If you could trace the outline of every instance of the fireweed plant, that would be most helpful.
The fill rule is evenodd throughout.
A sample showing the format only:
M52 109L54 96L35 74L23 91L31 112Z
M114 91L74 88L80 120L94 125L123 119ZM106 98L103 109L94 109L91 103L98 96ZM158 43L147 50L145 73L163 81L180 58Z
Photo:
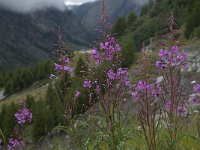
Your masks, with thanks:
M159 140L157 136L159 122L159 118L156 117L160 115L159 104L159 100L162 91L161 84L156 82L150 75L148 71L148 70L153 68L153 64L151 63L150 62L150 57L149 52L144 49L142 51L142 56L139 60L138 64L140 64L140 68L135 76L135 78L140 78L140 79L136 84L134 88L134 91L131 93L133 97L134 102L138 105L138 117L142 131L143 134L145 138L147 147L150 150L156 150Z
M86 125L81 121L77 120L78 114L76 113L78 108L78 99L81 95L81 92L77 90L74 92L74 96L73 97L69 97L68 95L71 82L70 79L70 75L72 75L73 68L70 65L70 59L68 56L67 51L63 44L62 39L61 29L59 27L57 38L58 38L56 51L55 49L53 52L54 56L56 56L57 60L55 64L54 65L54 73L51 74L49 78L53 80L57 78L59 79L59 84L55 84L57 89L58 89L58 98L62 104L64 108L64 113L62 118L63 120L63 126L59 125L59 126L54 128L54 131L58 133L58 137L59 137L59 133L60 131L64 131L68 134L69 134L72 139L72 141L78 148L83 149L84 143L84 138L81 138L81 136L78 129Z
M30 124L32 121L32 114L31 110L27 108L25 103L23 102L20 106L19 110L14 115L17 121L18 125L17 124L13 132L13 133L9 138L5 137L4 136L0 129L0 150L3 149L11 150L16 149L20 149L24 147L25 145L24 132L25 126Z
M89 56L88 63L91 64L89 70L90 71L89 76L86 76L82 86L90 92L89 105L92 107L93 104L97 102L99 106L100 113L100 117L96 115L91 116L97 118L103 122L99 123L95 121L93 126L97 126L97 131L95 131L96 141L93 148L100 149L104 148L111 149L120 149L120 145L122 147L124 141L121 139L125 139L125 134L122 134L121 121L122 123L122 113L124 102L124 100L131 88L131 84L128 77L129 76L128 69L119 67L121 66L121 48L115 37L116 36L108 35L109 29L111 28L108 22L108 17L106 13L105 0L102 0L102 10L101 17L98 23L99 24L98 29L99 32L102 33L102 40L95 41L95 47L91 51L91 56Z
M195 97L194 95L191 99L192 107L192 109L194 112L197 119L196 118L197 122L196 120L197 135L198 140L200 141L200 84L195 84L193 88L193 90Z
M181 124L181 119L187 112L187 103L188 103L184 93L182 78L182 74L181 70L182 70L188 67L187 60L187 55L185 51L180 49L179 46L179 42L175 39L178 32L179 31L175 30L176 24L173 15L170 16L168 23L168 29L169 33L164 36L165 40L170 42L163 43L161 44L165 47L159 51L159 56L160 60L156 62L156 67L160 70L162 74L163 80L161 83L161 87L162 89L160 102L161 102L160 106L162 110L162 120L163 120L168 132L169 137L167 141L169 150L170 149L176 149L176 144L178 141L178 133L181 129L182 128Z
M96 63L96 67L103 66L103 72L98 76L93 80L92 81L88 79L85 80L83 86L88 89L92 91L91 95L96 95L96 97L95 101L98 102L100 111L103 118L105 119L106 123L106 132L109 133L109 137L110 141L109 148L112 149L116 149L119 144L118 141L119 142L116 138L117 130L120 130L121 126L122 116L122 111L125 97L127 96L129 89L130 91L131 86L130 82L128 78L128 70L120 67L121 61L119 60L120 56L121 49L114 36L107 36L105 41L99 43L98 47L95 47L92 51L91 57Z
M158 149L158 127L162 126L166 128L168 133L167 144L159 145L159 146L166 147L171 150L176 148L176 144L178 140L178 132L181 128L181 117L187 114L188 103L185 98L183 91L181 70L187 67L187 55L185 51L180 49L177 40L175 40L175 36L177 32L174 28L176 25L173 15L169 18L169 24L168 22L169 29L169 33L163 36L167 42L161 44L165 47L159 51L159 56L160 60L156 62L155 66L161 71L161 76L164 80L159 83L149 79L149 75L144 66L143 80L138 81L136 84L135 91L131 93L135 100L140 106L139 111L139 117L140 123L147 143L148 149L154 150ZM148 62L145 62L145 60L142 60L147 66Z

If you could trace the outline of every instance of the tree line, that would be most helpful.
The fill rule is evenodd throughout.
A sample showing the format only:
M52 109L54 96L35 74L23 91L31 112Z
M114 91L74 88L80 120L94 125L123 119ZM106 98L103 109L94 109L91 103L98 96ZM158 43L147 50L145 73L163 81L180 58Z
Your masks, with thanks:
M50 61L42 61L44 62L40 62L33 66L25 67L19 67L15 69L12 71L0 71L0 87L4 87L4 94L7 95L11 94L19 90L21 90L31 85L35 82L40 80L48 78L49 74L53 71L53 63Z

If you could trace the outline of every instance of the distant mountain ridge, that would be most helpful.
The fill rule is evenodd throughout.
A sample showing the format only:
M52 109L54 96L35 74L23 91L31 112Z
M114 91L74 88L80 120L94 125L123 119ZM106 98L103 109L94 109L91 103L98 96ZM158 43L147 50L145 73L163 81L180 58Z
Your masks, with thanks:
M102 4L101 1L94 1L96 2L86 3L80 6L71 6L71 10L67 9L67 7L65 11L60 11L54 8L48 8L28 13L18 13L9 11L4 9L0 6L0 19L1 17L0 26L0 68L11 69L20 66L28 65L37 62L37 61L47 59L51 57L51 52L54 48L53 44L57 43L57 33L59 25L62 31L63 39L65 46L70 50L79 50L83 48L88 48L95 37L95 33L97 33L92 30L97 27L97 22L100 17ZM135 11L137 15L141 12L141 7L149 0L106 0L106 7L111 23L115 22L119 16L125 16L131 11Z
M117 19L118 17L123 16L127 16L130 11L134 11L138 16L140 14L142 6L148 2L150 0L106 0L106 7L107 13L110 19L110 23L114 23ZM87 30L90 32L97 27L97 23L101 13L102 1L100 0L98 1L93 2L89 3L86 3L78 7L74 8L74 12L80 20L84 27L87 27ZM93 34L95 34L94 32Z
M0 25L0 67L7 69L8 68L12 68L17 66L26 65L33 63L39 60L48 59L50 56L53 49L53 44L55 44L57 40L57 34L58 28L60 25L63 36L63 39L66 47L71 50L78 50L83 47L88 47L89 45L87 39L88 39L88 35L86 31L77 18L72 12L67 10L63 12L53 8L47 8L47 9L34 12L33 13L23 14L11 12L0 8L0 16L1 20Z

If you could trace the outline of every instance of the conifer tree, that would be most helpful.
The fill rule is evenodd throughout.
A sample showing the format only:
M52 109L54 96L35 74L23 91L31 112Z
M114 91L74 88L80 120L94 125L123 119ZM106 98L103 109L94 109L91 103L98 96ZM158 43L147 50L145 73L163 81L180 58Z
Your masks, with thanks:
M8 137L12 134L15 127L17 123L15 118L14 115L16 113L17 109L16 105L13 103L11 103L11 104L7 106L5 110L4 109L5 113L2 121L2 130L5 136Z
M121 48L122 46L122 61L123 59L122 63L122 67L127 68L129 68L133 62L135 58L136 48L135 44L134 44L133 40L130 36L126 36L122 41Z
M129 25L129 26L134 22L136 21L137 17L134 12L130 12L128 15L127 20L127 25Z
M119 37L123 35L125 31L127 26L125 17L119 17L117 21L113 27L112 32L113 33L118 35L116 36L120 36Z

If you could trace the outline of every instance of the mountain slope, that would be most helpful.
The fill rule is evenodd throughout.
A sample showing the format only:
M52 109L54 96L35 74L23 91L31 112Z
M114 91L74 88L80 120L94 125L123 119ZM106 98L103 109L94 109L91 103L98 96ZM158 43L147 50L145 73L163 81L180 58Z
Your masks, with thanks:
M107 13L110 19L109 21L112 23L114 23L120 15L121 16L126 16L130 11L134 11L137 15L140 14L141 8L144 4L148 2L148 0L106 0L106 5ZM102 3L102 1L95 1L97 2L87 3L82 5L78 7L73 10L77 16L81 21L84 26L87 27L88 32L92 32L93 29L96 28L99 17L100 18ZM94 34L93 32L92 34Z
M63 39L66 47L72 50L79 49L82 47L88 47L88 42L84 39L88 39L88 35L84 28L76 17L73 13L67 10L63 12L53 8L47 8L49 9L42 10L35 12L27 14L22 14L11 12L0 8L0 16L1 20L0 25L0 67L7 69L8 68L12 68L17 66L30 64L42 59L48 59L53 49L53 44L55 44L57 40L57 30L60 25L63 36Z
M147 45L151 42L150 41L149 39L153 37L158 40L162 35L166 34L168 30L167 29L168 19L172 13L175 18L175 20L177 24L176 29L180 29L180 33L179 38L183 39L181 40L186 40L194 38L200 38L200 20L196 18L198 18L200 14L200 1L198 0L172 0L174 1L168 0L150 0L150 3L144 6L141 13L142 15L137 18L137 20L127 27L126 32L123 36L130 35L131 36L139 50L140 49L141 49L143 42Z

